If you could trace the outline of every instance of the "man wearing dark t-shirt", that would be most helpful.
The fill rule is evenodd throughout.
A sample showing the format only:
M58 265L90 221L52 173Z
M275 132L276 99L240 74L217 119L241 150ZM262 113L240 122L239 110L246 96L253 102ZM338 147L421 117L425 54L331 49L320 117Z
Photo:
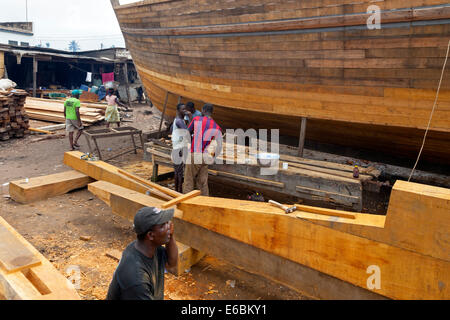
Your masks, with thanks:
M178 250L173 233L174 232L172 220L175 209L163 210L152 207L144 207L138 211L134 219L134 229L137 234L137 240L128 245L124 252L117 268L115 272L107 294L107 300L164 300L164 277L165 267L170 268L176 267L178 262Z

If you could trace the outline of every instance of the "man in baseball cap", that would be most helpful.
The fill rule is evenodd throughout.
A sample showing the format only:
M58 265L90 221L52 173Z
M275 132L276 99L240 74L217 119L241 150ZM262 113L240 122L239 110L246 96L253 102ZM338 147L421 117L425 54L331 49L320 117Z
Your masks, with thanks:
M174 230L172 220L174 213L174 209L163 210L153 207L144 207L137 212L134 219L134 230L137 235L137 240L132 242L124 251L119 264L115 272L107 294L107 300L164 300L164 278L165 268L173 268L177 266L178 262L178 250L174 236Z

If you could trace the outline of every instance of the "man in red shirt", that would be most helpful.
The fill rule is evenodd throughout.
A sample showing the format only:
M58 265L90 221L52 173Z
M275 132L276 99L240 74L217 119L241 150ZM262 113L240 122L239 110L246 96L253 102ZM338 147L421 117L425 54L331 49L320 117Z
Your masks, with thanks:
M208 155L205 153L211 141L214 139L221 141L222 133L220 126L212 119L213 107L211 104L205 104L202 111L202 116L194 117L188 127L189 132L194 135L191 142L191 149L190 160L186 164L183 188L183 192L187 193L196 189L200 190L203 196L209 196L208 181L208 165L205 161Z

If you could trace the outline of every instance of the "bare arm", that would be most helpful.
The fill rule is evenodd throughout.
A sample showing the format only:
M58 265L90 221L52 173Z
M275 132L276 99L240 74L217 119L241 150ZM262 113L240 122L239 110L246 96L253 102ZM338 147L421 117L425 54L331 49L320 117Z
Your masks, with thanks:
M115 100L118 106L123 107L125 107L126 109L126 107L123 103L119 102L119 100L116 96L116 100Z
M80 125L81 125L81 121L80 108L75 108L76 112L77 119Z
M171 237L169 242L166 246L166 250L168 258L166 266L169 269L176 268L178 264L178 249L174 235L174 229L173 222L169 222L171 223L170 229L171 227Z

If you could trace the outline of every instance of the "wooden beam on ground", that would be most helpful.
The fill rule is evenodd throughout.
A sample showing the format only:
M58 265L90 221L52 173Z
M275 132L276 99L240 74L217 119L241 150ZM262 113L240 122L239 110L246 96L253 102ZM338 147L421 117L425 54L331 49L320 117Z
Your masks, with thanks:
M445 284L450 283L450 262L396 246L358 236L337 230L332 227L325 227L306 219L294 219L295 215L273 213L273 208L264 203L206 197L199 196L179 204L178 208L183 211L183 220L266 251L366 289L372 265L380 270L381 288L373 288L374 292L395 299L448 299L450 295L450 287ZM419 234L424 233L424 228L429 228L434 225L409 224L409 230L404 231ZM328 217L329 223L343 222L345 218L335 217ZM416 202L417 211L425 211L421 202ZM380 230L377 225L366 225L360 227L371 228ZM420 237L416 237L414 242L419 243L423 241ZM387 232L395 233L387 224ZM444 225L448 226L448 213ZM432 221L437 221L432 217L428 217ZM393 206L398 205L394 201Z
M161 117L161 119L158 132L159 133L159 137L160 137L162 129L162 125L164 120L164 117L166 112L167 104L170 92L168 90L166 93L165 101L162 114Z
M42 200L64 194L72 190L73 190L85 187L94 180L88 176L75 170L73 170L51 175L13 181L9 185L9 194L14 201L21 203L29 203Z
M175 236L178 240L206 253L229 262L250 272L261 275L287 286L302 293L316 298L327 299L385 299L383 297L374 293L286 259L272 253L231 238L183 220L183 212L176 209L173 221L175 226ZM110 206L113 212L132 221L136 211L145 206L157 206L162 204L160 200L154 198L150 199L140 194L102 181L89 184L88 189ZM323 215L319 218L325 219ZM312 213L307 216L314 216Z
M165 203L161 205L161 208L164 209L171 207L189 199L196 197L200 195L201 195L201 191L197 190L193 190L195 191L192 191L179 197Z
M2 218L0 216L0 237L2 240L0 244L0 262L0 297L9 300L80 300L79 296L72 284L61 274L54 267L45 257L28 242ZM5 256L5 244L9 253ZM7 260L15 255L17 257L12 260ZM7 241L3 245L3 240ZM12 269L8 269L11 265Z
M110 206L113 213L132 221L137 211L142 207L149 206L161 207L164 203L164 202L158 199L144 195L122 187L103 181L98 181L88 185L88 190ZM202 259L205 254L182 243L177 242L179 250L179 260L177 268L169 270L172 273L178 276ZM177 209L175 215L179 216L183 214Z
M50 134L55 134L52 132L40 129L33 128L29 128L28 130L39 133Z
M185 244L181 243L177 241L178 251L178 265L174 270L170 270L170 272L177 276L180 276L188 271L206 255L204 251L200 251L193 248Z
M20 241L15 236L5 225L0 224L0 266L8 273L17 272L24 269L39 265L42 263L28 248L24 247Z
M54 125L42 127L41 127L37 129L49 131L54 131L61 130L66 128L65 124L57 124L59 125Z
M151 187L160 191L166 194L176 194L176 196L182 195L170 189L132 175L127 176L124 174L119 172L120 169L103 161L87 161L80 159L83 153L78 151L72 151L70 152L66 152L64 156L64 164L97 180L102 180L145 194L149 189ZM158 196L155 192L154 196ZM133 176L133 178L128 177Z

